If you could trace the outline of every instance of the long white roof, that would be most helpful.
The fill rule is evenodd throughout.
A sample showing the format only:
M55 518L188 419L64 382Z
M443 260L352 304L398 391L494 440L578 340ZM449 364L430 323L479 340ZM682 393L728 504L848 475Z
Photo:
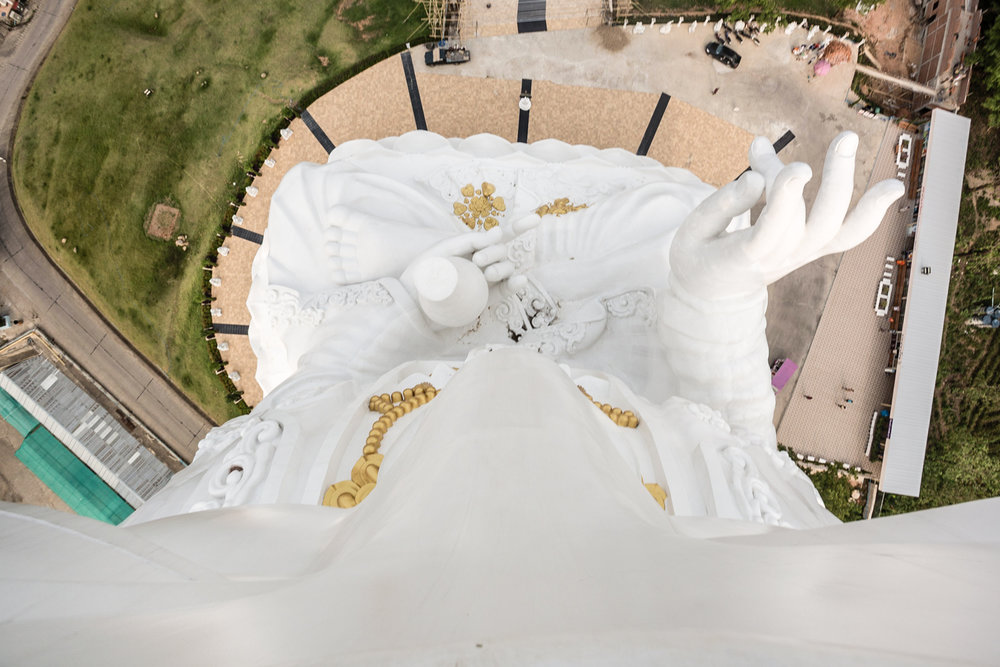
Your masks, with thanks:
M917 226L904 312L900 354L897 366L891 420L891 437L886 447L880 487L884 492L915 496L919 495L941 344L962 188L970 123L969 119L941 110L934 110L931 117L919 206ZM926 267L931 273L922 273Z

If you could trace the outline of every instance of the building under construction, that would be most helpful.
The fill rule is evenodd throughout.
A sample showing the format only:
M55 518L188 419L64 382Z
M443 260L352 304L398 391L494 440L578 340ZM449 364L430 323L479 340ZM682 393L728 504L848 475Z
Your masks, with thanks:
M966 62L966 57L975 50L979 35L982 13L976 0L924 0L922 7L923 20L922 49L919 62L910 66L910 79L900 79L880 72L876 69L859 66L857 86L862 95L880 105L885 114L897 116L923 116L935 108L956 111L964 104L969 91L970 67Z
M461 27L464 13L465 3L459 0L418 0L425 10L425 16L424 20L428 27L430 37L436 42L444 42L450 45L461 46Z

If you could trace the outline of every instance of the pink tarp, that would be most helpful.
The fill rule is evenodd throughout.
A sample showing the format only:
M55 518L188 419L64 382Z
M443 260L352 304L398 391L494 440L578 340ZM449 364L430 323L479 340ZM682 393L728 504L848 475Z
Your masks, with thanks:
M777 391L782 390L787 383L798 369L797 364L791 360L786 358L781 364L777 371L772 374L772 387Z
M826 60L822 59L815 63L814 68L814 72L816 76L823 76L829 73L832 68L831 63Z

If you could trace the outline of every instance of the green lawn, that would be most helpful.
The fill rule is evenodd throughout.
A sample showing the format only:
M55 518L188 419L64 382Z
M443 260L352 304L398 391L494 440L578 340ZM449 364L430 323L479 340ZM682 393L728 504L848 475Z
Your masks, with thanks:
M247 167L267 128L286 108L287 101L299 99L362 58L421 35L421 22L411 0L256 3L180 0L155 2L81 0L29 93L17 133L12 166L17 195L32 231L67 273L130 340L218 421L237 414L213 372L201 329L202 263L229 208L228 178ZM188 234L191 247L185 252L170 242L150 239L142 229L149 208L162 201L174 202L183 213L178 233Z

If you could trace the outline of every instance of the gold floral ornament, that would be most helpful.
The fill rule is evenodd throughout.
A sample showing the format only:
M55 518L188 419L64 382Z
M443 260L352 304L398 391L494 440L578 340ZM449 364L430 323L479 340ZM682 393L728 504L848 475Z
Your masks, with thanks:
M364 445L362 455L352 468L351 479L337 482L329 487L325 493L322 504L326 506L348 508L356 506L373 490L377 481L378 472L384 456L378 453L383 437L398 419L430 401L437 395L437 390L429 383L424 382L405 390L373 396L369 401L369 410L380 413L379 418L374 422Z
M463 196L463 201L453 203L454 214L461 219L464 224L473 230L478 229L489 230L500 224L497 218L502 216L506 209L504 198L500 196L494 196L496 189L494 185L484 181L479 189L470 184L463 186L460 191Z
M552 202L541 206L534 211L538 216L552 215L559 216L582 209L587 208L587 204L572 204L568 198L558 198Z

